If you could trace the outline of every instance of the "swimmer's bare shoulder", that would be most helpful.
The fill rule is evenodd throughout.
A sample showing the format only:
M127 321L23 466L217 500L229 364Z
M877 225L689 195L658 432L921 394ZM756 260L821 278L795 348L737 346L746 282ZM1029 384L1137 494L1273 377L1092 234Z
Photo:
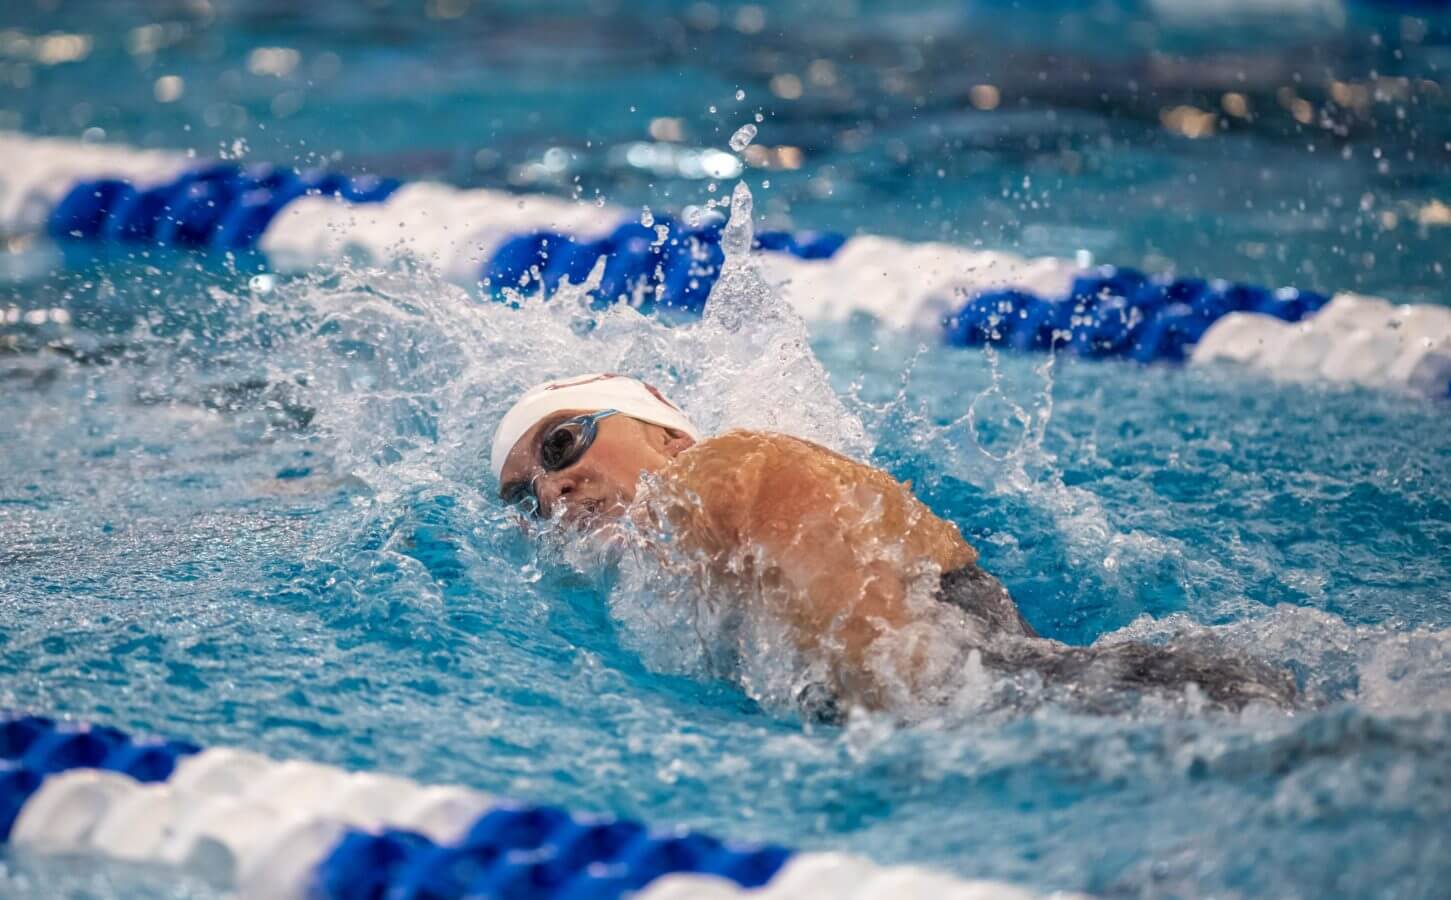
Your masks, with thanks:
M802 439L767 432L733 431L702 442L680 454L661 475L668 501L663 510L684 550L703 554L720 576L754 578L765 590L745 594L780 598L771 610L790 628L798 647L839 655L837 694L868 705L877 705L877 690L864 664L870 645L879 637L907 626L915 617L907 598L911 582L925 572L939 572L971 563L977 556L953 525L935 516L902 484L881 471Z
M764 432L737 430L707 439L680 454L665 474L668 480L699 502L693 513L694 522L709 528L712 538L733 546L756 539L764 531L779 531L820 504L821 488L836 488L836 484L823 484L821 467L812 457L829 451L788 436Z
M732 545L755 541L794 544L805 531L857 543L900 544L909 560L930 561L945 572L976 561L976 553L953 524L936 516L904 485L882 471L809 441L778 433L738 430L705 440L679 455L665 477L699 501L694 513L717 541Z

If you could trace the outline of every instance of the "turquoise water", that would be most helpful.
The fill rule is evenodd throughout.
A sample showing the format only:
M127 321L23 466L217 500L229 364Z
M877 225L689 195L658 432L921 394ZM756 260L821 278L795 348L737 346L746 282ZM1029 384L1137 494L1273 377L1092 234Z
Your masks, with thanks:
M1123 896L1438 896L1451 872L1451 438L1443 405L1387 393L1271 382L1233 369L1170 369L945 350L862 320L804 330L787 316L732 333L711 322L674 328L622 309L591 316L563 304L507 310L412 269L330 269L256 288L220 260L75 256L53 272L19 252L0 291L0 307L67 309L69 323L0 325L0 379L9 402L0 424L0 704L480 788L497 793L990 877ZM1192 271L1319 287L1367 286L1397 298L1447 302L1438 272L1449 230L1380 221L1448 193L1436 117L1414 110L1349 140L1351 159L1313 157L1265 123L1201 143L1171 138L1116 96L1081 110L1046 88L1028 111L986 120L971 153L933 132L964 116L960 104L899 105L879 82L930 33L991 59L1025 42L1109 67L1135 48L1127 25L1110 46L1026 24L1017 44L971 40L997 14L895 12L806 34L773 7L758 37L717 24L721 45L695 59L662 39L691 15L537 5L448 28L409 13L331 8L267 18L270 5L222 5L144 67L124 37L150 19L139 5L62 6L57 11L7 10L8 25L95 34L87 59L32 70L2 104L26 131L70 134L100 126L109 140L207 148L244 134L258 157L288 158L299 142L367 168L490 184L521 181L513 163L562 144L578 149L583 184L620 203L666 207L710 196L704 180L647 177L610 163L610 148L640 137L650 118L680 115L685 129L734 128L733 91L765 97L769 54L798 71L836 52L842 69L876 79L840 103L772 104L781 129L809 150L799 172L751 171L759 208L796 223L1066 252L1084 245L1121 263L1161 256ZM604 368L648 374L710 428L775 418L886 467L962 528L1042 632L1071 642L1187 634L1290 667L1313 701L1305 712L1232 716L1169 704L1098 718L1043 704L984 709L970 692L918 724L862 717L842 728L811 726L702 671L694 639L609 578L584 577L525 539L493 498L485 458L493 424L516 393L547 374ZM206 896L215 889L155 872L6 855L0 888L16 896ZM1095 146L1099 164L1036 207L982 188L1042 171L1044 129L1076 142L1100 129L1144 138ZM305 66L330 47L342 68L285 117L276 76L242 74L255 46L301 46ZM1380 57L1309 16L1282 37L1373 68ZM861 149L806 137L845 130L876 102L888 108ZM268 128L205 125L219 93ZM1255 59L1284 56L1257 28L1222 39ZM1367 151L1396 141L1417 158L1382 177ZM1214 50L1213 32L1162 25L1190 56ZM152 83L173 68L188 80L182 99L158 106ZM1435 72L1435 23L1400 61ZM1299 209L1267 217L1241 211L1250 194ZM1250 258L1232 248L1263 240L1286 250ZM1236 176L1247 164L1272 172L1261 189ZM908 162L888 166L891 140L907 144ZM946 77L920 66L907 74L936 86ZM830 166L837 194L810 187ZM1142 203L1116 189L1145 185Z
M1048 707L979 711L964 703L906 729L867 719L843 729L810 728L683 664L652 664L689 636L639 628L647 610L533 549L492 498L484 460L491 424L528 377L604 359L611 367L653 372L712 426L760 413L748 390L760 378L787 378L809 398L828 396L828 385L787 366L766 372L744 344L702 326L670 328L619 309L584 337L565 305L509 311L409 272L323 273L256 297L223 272L141 271L111 263L46 281L78 314L66 354L34 349L56 335L12 330L3 372L15 404L0 429L8 460L0 485L5 520L3 702L292 755L814 847L846 847L882 860L930 861L967 874L1123 894L1230 892L1309 897L1336 890L1430 897L1445 872L1451 641L1447 609L1451 436L1423 401L1367 392L1275 386L1234 371L1153 370L1008 357L998 361L999 388L976 405L977 444L960 417L994 377L982 354L927 349L863 322L820 331L813 341L847 413L820 421L818 436L852 447L851 417L859 417L871 455L964 529L1041 630L1067 640L1201 629L1234 648L1293 667L1321 708L1297 715L1237 718L1160 708L1103 720ZM1052 409L1041 440L1020 437L1007 399L1041 417L1052 377ZM115 321L130 309L142 318L118 332L86 329L88 308ZM768 406L788 414L797 403L780 393Z

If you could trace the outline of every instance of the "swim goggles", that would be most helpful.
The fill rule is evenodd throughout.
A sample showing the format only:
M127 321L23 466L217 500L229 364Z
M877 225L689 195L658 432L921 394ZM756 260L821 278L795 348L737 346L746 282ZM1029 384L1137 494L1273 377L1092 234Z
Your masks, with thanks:
M553 425L545 431L539 442L538 463L543 472L561 471L577 463L593 444L597 436L599 421L619 413L616 409L606 409L565 419ZM517 482L506 491L503 498L507 504L514 505L531 505L533 513L538 514L541 507L534 483L537 475L525 481Z

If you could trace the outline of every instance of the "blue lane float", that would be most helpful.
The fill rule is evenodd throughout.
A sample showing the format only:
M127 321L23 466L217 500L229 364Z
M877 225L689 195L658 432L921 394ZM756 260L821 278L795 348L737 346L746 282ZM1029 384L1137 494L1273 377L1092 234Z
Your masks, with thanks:
M319 170L302 171L268 166L242 166L218 162L184 173L171 181L141 191L124 179L108 178L81 182L69 190L51 212L46 229L55 239L99 240L221 250L251 249L283 206L304 195L336 197L357 204L381 203L401 185L399 181L367 175L355 177Z
M776 845L736 845L696 831L653 829L631 819L578 815L557 807L502 802L465 789L428 787L402 779L297 762L277 762L245 751L205 750L187 741L133 738L113 727L64 722L33 715L0 716L0 839L40 850L107 855L139 862L205 869L208 878L225 881L243 897L322 900L445 900L465 897L504 900L614 900L621 897L674 898L846 898L950 897L991 886L999 897L1024 898L1032 896L1011 886L974 882L908 867L884 867L836 854L800 854Z
M227 162L199 164L178 155L0 134L0 148L12 165L0 178L0 231L42 226L58 241L193 248L248 253L282 271L300 271L330 261L359 257L379 264L408 255L436 265L446 277L508 303L581 282L604 259L602 279L590 297L597 306L625 302L643 310L700 315L724 264L721 217L709 214L687 222L663 214L630 221L622 211L545 196L456 189L443 185ZM1397 306L1378 299L1196 278L1150 276L1130 268L1083 269L1058 258L1025 259L1010 253L815 232L769 231L756 235L757 262L788 303L813 322L864 311L891 326L935 331L948 346L992 346L1152 363L1232 363L1299 380L1341 381L1440 396L1451 394L1451 308L1433 305Z
M23 715L0 720L0 841L8 840L16 818L27 801L48 775L78 768L88 768L114 772L129 776L142 783L160 782L169 778L180 758L200 751L200 747L185 741L147 740L134 741L116 728L60 723L45 717Z
M216 163L183 173L171 181L141 191L118 177L84 181L71 188L50 213L46 231L57 240L87 240L230 251L254 249L269 225L290 202L305 196L334 198L359 205L384 203L399 187L400 181L367 175L353 177L334 172ZM506 240L483 266L478 280L498 297L528 281L531 272L539 272L547 292L555 290L561 281L582 282L601 256L607 259L603 280L595 295L600 303L644 292L657 305L699 314L725 259L719 245L723 221L716 215L693 227L664 215L649 225L627 220L602 240L578 241L567 235L542 230ZM844 236L826 233L774 231L756 236L755 248L811 260L828 258L846 241Z
M1066 297L1048 299L1020 290L992 290L972 298L943 322L945 342L951 346L1004 345L1019 350L1067 349L1084 357L1122 356L1141 362L1182 361L1211 325L1229 312L1256 312L1294 323L1330 300L1318 293L1193 278L1151 278L1133 269L1106 266L1077 277ZM120 178L80 182L65 195L49 217L48 232L60 240L99 240L228 251L253 249L270 223L287 204L303 196L335 197L353 204L381 204L401 186L396 180L259 166L216 164L185 173L172 181L140 192ZM663 215L648 225L628 220L602 239L582 242L559 232L537 231L508 238L484 264L478 280L498 298L537 279L547 295L564 283L581 283L602 257L607 262L594 297L598 304L633 295L649 299L641 308L660 307L699 315L725 261L719 241L724 222L718 216L693 227ZM756 249L789 254L803 260L829 260L845 242L845 236L827 233L770 231L756 236Z
M602 280L594 295L597 302L612 302L615 298L637 296L649 298L642 308L661 307L700 314L725 261L720 242L724 221L718 217L692 228L669 216L656 217L649 226L633 220L623 223L602 240L578 241L565 234L541 231L508 239L485 265L481 281L496 293L526 285L536 271L546 294L554 292L562 282L582 283L602 256L607 260ZM789 254L803 260L829 259L845 242L845 236L829 233L772 231L755 236L755 249Z
M1022 290L996 290L976 295L942 323L946 344L960 346L999 344L1022 350L1065 348L1085 357L1123 356L1142 362L1179 361L1217 319L1232 311L1260 312L1293 322L1329 302L1323 295L1286 288L1274 291L1250 285L1200 279L1154 279L1132 269L1104 267L1077 277L1066 297L1048 299ZM251 250L286 204L304 196L331 197L357 205L384 203L400 186L396 179L219 163L186 172L169 182L139 191L121 178L89 180L72 187L50 214L47 231L59 240L97 240L219 250ZM477 280L498 299L537 280L546 295L565 283L581 283L601 258L607 260L601 283L593 295L597 304L639 296L643 310L658 307L699 315L725 260L719 241L724 222L718 215L691 227L667 215L645 224L628 220L599 240L579 240L565 233L539 230L507 238L483 264ZM755 236L755 248L811 261L830 260L847 240L833 233L769 231Z
M1274 290L1220 280L1150 277L1134 269L1104 266L1076 277L1066 297L1048 299L1020 290L993 290L974 297L944 321L946 343L957 346L1003 345L1020 351L1062 348L1082 357L1121 356L1145 363L1163 360L1181 362L1215 322L1234 311L1266 315L1285 322L1296 322L1324 307L1330 299L1322 294L1289 288Z

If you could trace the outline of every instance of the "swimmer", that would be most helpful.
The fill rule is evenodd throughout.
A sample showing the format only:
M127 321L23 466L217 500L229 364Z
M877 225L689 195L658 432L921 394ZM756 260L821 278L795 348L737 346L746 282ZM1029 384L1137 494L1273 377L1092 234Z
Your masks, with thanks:
M778 619L804 657L827 660L828 684L799 701L810 714L834 718L843 707L887 708L900 695L881 676L884 648L893 638L922 623L933 605L952 607L982 666L998 673L1032 677L1087 701L1084 706L1109 711L1149 691L1183 694L1192 688L1214 705L1234 710L1255 702L1289 707L1296 695L1288 674L1251 660L1181 646L1132 643L1076 648L1038 636L1000 582L978 565L978 555L953 523L940 518L891 475L816 444L784 434L738 430L705 438L680 408L647 383L617 374L592 374L546 382L526 392L501 420L492 445L492 467L505 502L581 529L628 518L642 535L669 535L670 552L686 555L705 589ZM909 685L929 667L919 648L893 657Z

